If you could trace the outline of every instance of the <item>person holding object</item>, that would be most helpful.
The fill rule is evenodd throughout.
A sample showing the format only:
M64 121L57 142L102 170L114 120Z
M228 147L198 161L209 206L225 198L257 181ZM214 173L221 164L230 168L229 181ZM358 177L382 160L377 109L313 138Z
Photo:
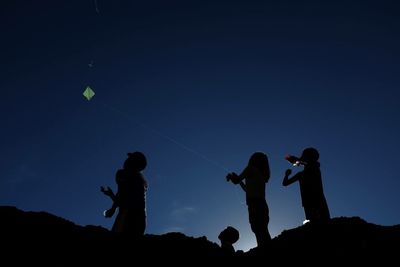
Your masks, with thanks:
M319 152L314 148L309 147L303 150L302 154L300 158L288 155L286 159L295 166L304 165L304 170L299 172L290 178L289 177L292 173L291 169L286 170L284 178L282 182L283 186L287 186L297 181L299 181L302 204L305 214L306 220L311 222L329 220L330 218L330 214L325 196L323 191L323 187L319 161Z
M271 237L268 230L269 216L269 209L266 201L265 194L266 183L267 183L270 177L270 169L267 155L262 152L255 152L250 158L247 166L240 175L233 172L228 174L226 177L227 181L231 181L235 184L240 184L243 189L246 193L246 203L248 207L249 220L251 228L256 237L258 247L264 247L270 243Z

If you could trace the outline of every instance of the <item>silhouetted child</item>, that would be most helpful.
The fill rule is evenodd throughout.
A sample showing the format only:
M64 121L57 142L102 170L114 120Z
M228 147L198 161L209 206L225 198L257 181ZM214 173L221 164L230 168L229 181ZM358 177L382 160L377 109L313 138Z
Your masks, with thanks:
M218 239L220 240L221 244L221 248L230 253L234 253L235 251L233 244L237 242L239 238L239 231L233 227L231 226L229 226L226 228L219 234Z
M267 155L261 152L255 152L250 158L247 166L239 176L235 172L227 174L227 180L231 181L235 184L240 184L246 193L246 203L248 207L249 219L252 231L253 231L256 237L258 246L261 247L267 245L272 240L268 230L269 216L269 209L265 197L265 188L270 176L270 169ZM244 179L245 183L242 183Z
M111 208L105 211L105 217L109 218L112 217L117 207L119 210L112 228L112 232L122 233L135 236L140 236L144 234L146 226L146 213L145 196L148 186L147 182L141 172L145 169L147 162L145 155L140 152L135 152L133 153L128 153L128 157L124 163L123 168L117 171L116 176L116 182L118 186L118 190L117 194L114 194L110 187L105 188L101 187L102 192L113 200L113 204Z
M291 173L290 169L286 170L282 185L287 186L297 181L299 181L302 203L305 213L306 220L313 222L316 221L326 220L330 219L330 215L327 203L324 194L319 161L319 152L314 148L305 148L300 158L292 156L286 158L295 165L304 165L304 170L299 172L289 179Z

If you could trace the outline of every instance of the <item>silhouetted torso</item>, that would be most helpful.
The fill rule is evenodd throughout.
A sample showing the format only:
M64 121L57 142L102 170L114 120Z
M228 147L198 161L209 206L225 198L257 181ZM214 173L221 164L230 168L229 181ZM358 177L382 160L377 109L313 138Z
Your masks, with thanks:
M247 166L244 170L241 175L245 177L246 191L246 203L255 199L262 201L265 201L265 190L266 184L265 179L261 172L256 168L251 166Z
M309 207L315 205L315 203L319 203L324 197L322 181L321 174L318 161L317 163L312 164L305 166L304 170L296 174L294 177L299 176L300 194L301 192L302 203L304 207Z
M116 178L116 182L118 186L118 195L117 193L118 203L120 208L138 209L145 210L145 199L146 187L145 180L142 174L137 172L130 171L128 170L122 169L117 171Z
M330 215L327 203L324 194L320 168L320 164L317 162L313 162L305 165L304 170L299 172L290 179L290 180L294 181L298 180L299 181L302 204L306 215L306 219L311 221L324 220L329 219Z

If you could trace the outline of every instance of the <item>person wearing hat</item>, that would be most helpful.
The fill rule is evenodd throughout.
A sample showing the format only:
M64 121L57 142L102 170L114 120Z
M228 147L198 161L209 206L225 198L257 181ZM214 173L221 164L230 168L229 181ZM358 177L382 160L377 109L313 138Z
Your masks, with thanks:
M122 169L118 170L116 174L116 182L118 186L118 190L115 195L110 187L101 187L101 191L112 199L113 203L112 207L104 212L104 216L107 218L111 218L118 207L118 213L112 228L112 232L122 233L134 236L141 236L144 234L146 226L146 192L148 188L148 184L144 176L141 172L147 167L147 160L144 154L140 152L134 152L132 153L128 153L128 157L125 161Z
M299 158L292 156L285 158L296 166L302 165L304 166L304 170L297 173L289 179L289 177L292 172L290 169L286 170L284 178L282 182L283 186L287 186L297 181L299 182L302 204L305 214L306 220L311 222L329 220L330 218L330 214L326 199L324 194L319 160L319 152L314 148L310 147L303 150L301 157ZM292 162L292 158L294 158L295 163Z

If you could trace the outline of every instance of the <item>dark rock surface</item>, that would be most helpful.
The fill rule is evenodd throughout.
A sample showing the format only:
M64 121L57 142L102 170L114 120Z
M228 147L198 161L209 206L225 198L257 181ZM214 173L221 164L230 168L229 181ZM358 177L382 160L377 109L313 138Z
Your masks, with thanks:
M103 227L95 226L80 226L64 219L45 212L26 212L10 206L0 206L0 234L2 246L1 261L3 266L17 266L28 264L32 266L49 265L55 266L108 265L116 265L131 266L148 264L167 265L187 265L206 264L212 266L216 264L223 264L244 265L253 264L269 266L277 266L291 264L306 266L377 264L381 266L397 266L400 262L400 225L388 226L382 226L369 223L358 217L346 217L334 218L327 223L319 224L308 223L297 228L283 231L279 236L275 237L269 247L261 249L255 248L246 253L240 252L231 254L221 249L218 244L208 241L206 237L195 238L187 236L181 233L169 233L162 235L155 235L147 234L139 240L132 240L125 237L116 235Z

